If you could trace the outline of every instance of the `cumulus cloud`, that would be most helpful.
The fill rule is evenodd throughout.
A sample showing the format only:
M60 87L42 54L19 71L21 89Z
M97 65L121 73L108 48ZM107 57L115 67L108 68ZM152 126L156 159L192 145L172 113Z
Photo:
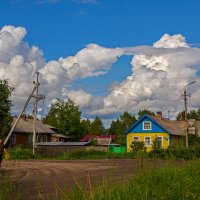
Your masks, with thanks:
M91 113L96 114L108 114L125 110L136 112L141 109L148 108L153 110L174 111L178 111L183 110L183 105L181 102L181 92L183 92L184 86L188 84L190 81L197 80L199 81L199 77L196 75L199 69L200 59L200 50L195 48L190 48L186 42L184 37L180 34L171 36L166 33L161 39L153 44L153 47L144 46L138 47L124 48L125 54L131 54L135 55L131 61L132 69L132 74L124 81L113 88L111 92L104 100L104 107ZM193 93L193 106L197 108L200 104L198 98L200 90L195 86Z
M183 109L183 105L181 102L181 94L185 86L191 81L196 80L196 84L192 86L192 97L189 104L191 108L200 108L200 103L199 99L200 91L199 87L200 83L200 79L197 75L200 69L200 48L191 48L187 43L184 37L180 34L171 36L166 34L151 46L141 46L122 48L106 48L93 43L86 46L74 55L45 62L43 53L37 46L30 46L24 40L27 31L22 27L4 26L0 31L0 79L8 79L11 86L15 88L12 98L15 105L14 110L19 110L22 106L30 92L33 86L32 82L35 78L36 71L39 71L42 78L41 93L45 92L47 104L52 102L52 99L70 97L75 103L79 105L83 112L89 116L96 115L100 115L108 122L115 115L124 111L135 112L141 109L147 108L152 110L173 111L177 112ZM105 97L90 94L82 89L71 89L70 85L76 80L81 78L94 77L106 74L121 55L128 55L133 57L131 62L132 68L132 73L125 80L120 83L113 85L109 94Z
M116 62L118 57L122 55L123 51L119 49L104 48L96 44L90 44L78 52L75 56L71 56L64 58L59 58L59 60L53 60L46 63L41 50L35 46L30 47L27 43L23 41L27 31L23 27L5 26L0 30L0 79L8 79L11 86L15 88L15 92L13 94L13 101L17 110L23 103L29 94L32 87L33 87L32 80L34 80L36 72L39 71L42 76L44 85L45 85L48 100L55 98L60 98L62 95L63 88L67 88L66 86L73 81L79 78L83 78L102 75L108 72L114 62ZM74 94L80 94L80 90L70 93L76 101L78 101Z

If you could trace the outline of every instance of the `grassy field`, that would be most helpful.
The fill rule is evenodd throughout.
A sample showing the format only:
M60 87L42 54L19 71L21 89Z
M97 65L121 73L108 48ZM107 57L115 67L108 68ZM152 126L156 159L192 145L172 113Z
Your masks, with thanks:
M77 183L71 192L72 193L67 193L63 192L61 200L117 200L166 200L200 200L200 162L197 161L182 167L169 167L162 169L145 172L136 178L130 178L127 182L123 184L115 183L111 181L105 181L99 186L91 190L90 184L87 188L83 187Z

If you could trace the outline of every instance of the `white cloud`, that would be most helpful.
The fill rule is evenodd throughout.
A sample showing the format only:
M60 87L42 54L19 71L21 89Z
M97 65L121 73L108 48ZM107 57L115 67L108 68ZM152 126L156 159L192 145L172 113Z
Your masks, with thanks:
M83 78L102 75L108 72L111 66L123 52L121 49L117 49L105 48L95 44L90 44L81 50L74 56L70 56L65 58L61 58L57 61L53 60L46 63L42 52L38 47L34 46L31 47L26 43L23 40L26 34L26 30L22 27L4 26L0 31L0 79L8 79L11 86L15 88L15 92L13 94L13 101L15 105L15 109L18 110L23 104L23 103L29 94L33 86L32 82L35 78L36 71L39 71L42 76L45 87L47 97L49 101L54 98L61 98L63 89L67 87L71 82L79 78ZM80 104L83 103L74 96L80 93L80 90L72 93L74 99ZM86 96L89 97L90 93ZM43 89L42 86L39 88Z
M44 91L47 96L48 105L54 98L64 98L68 97L75 101L81 108L83 112L89 115L94 115L101 114L108 122L110 118L105 115L112 117L116 114L124 111L135 112L141 109L148 108L154 110L172 111L176 112L183 109L183 103L181 103L181 94L186 84L193 80L197 80L196 84L192 86L192 97L189 103L190 108L200 108L200 103L199 99L200 91L199 87L200 83L200 78L196 75L200 67L200 48L191 48L186 42L184 37L180 34L171 36L166 34L158 41L151 46L141 46L125 48L108 48L102 47L96 44L90 44L78 52L73 56L50 61L46 63L41 50L35 46L29 46L24 40L27 31L22 27L4 26L0 31L0 79L8 79L11 86L16 88L12 98L15 105L14 110L19 110L22 106L30 92L33 86L32 82L35 78L36 71L39 71L43 80L40 89L42 94ZM134 57L131 62L132 68L132 73L125 80L118 84L113 85L108 96L94 96L81 89L70 89L70 86L76 79L104 75L109 71L113 63L117 62L118 58L123 55L130 55Z
M200 49L190 48L187 44L184 37L181 34L172 36L165 34L160 40L155 43L153 47L141 47L125 48L124 50L126 54L136 54L133 58L131 63L132 65L132 74L124 81L114 87L109 95L104 100L104 107L91 113L96 114L109 114L115 112L121 112L125 110L133 112L138 112L138 110L148 108L154 110L172 111L183 110L183 105L181 102L181 92L183 92L184 86L192 80L200 80L200 78L195 75L199 69L200 59ZM198 97L200 90L196 87L193 92L193 97L192 102L194 107L200 106Z

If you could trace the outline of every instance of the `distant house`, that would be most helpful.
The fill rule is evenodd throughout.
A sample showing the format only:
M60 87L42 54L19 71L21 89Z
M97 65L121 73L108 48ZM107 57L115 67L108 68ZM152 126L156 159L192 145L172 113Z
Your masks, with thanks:
M88 142L92 140L96 140L97 141L97 145L100 146L107 146L115 139L116 135L88 135L84 136L83 138L81 138L80 142Z
M55 133L56 134L51 134L51 142L72 142L73 141L73 137L61 134Z
M171 145L184 145L185 143L185 136L187 128L188 127L188 133L191 134L199 134L200 136L200 121L189 120L188 126L184 120L182 121L170 120L162 117L162 112L158 112L156 116L151 116L146 114L144 115L136 122L125 132L127 139L127 151L130 151L132 142L143 141L148 150L150 150L153 142L156 137L158 140L163 148L166 148Z
M45 124L46 126L55 132L56 133L51 134L51 142L71 142L73 141L73 137L62 134L59 133L59 129L50 125Z
M24 116L22 117L21 117L19 121L12 134L11 139L11 145L14 146L19 146L26 147L32 145L33 129L33 125L34 119L29 117ZM41 122L42 121L37 120L36 123L36 131L37 133L36 138L37 142L50 142L52 137L53 136L51 135L56 133L46 125ZM13 120L13 124L14 123L17 118L14 118Z

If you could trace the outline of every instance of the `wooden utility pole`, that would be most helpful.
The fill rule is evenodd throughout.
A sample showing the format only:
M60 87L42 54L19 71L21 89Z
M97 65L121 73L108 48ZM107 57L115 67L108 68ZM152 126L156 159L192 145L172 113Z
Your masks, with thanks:
M9 139L12 134L13 131L20 119L20 118L24 112L26 108L27 107L29 102L33 95L36 89L36 86L34 86L34 87L25 104L19 115L17 119L14 123L11 129L4 142L4 145L6 145Z
M193 81L191 82L185 86L184 91L184 95L183 93L184 100L185 114L186 128L186 147L188 147L188 125L187 110L187 96L191 96L189 95L188 95L186 90L188 86L189 86L195 83L197 81Z
M36 140L36 126L37 118L38 102L38 91L40 83L39 82L39 72L37 72L37 75L36 82L34 82L36 89L35 95L33 97L35 98L34 107L34 117L33 132L33 139L32 137L33 145L33 155L35 154Z
M184 100L185 114L186 128L186 147L188 147L188 125L187 112L187 93L185 88L183 96Z

